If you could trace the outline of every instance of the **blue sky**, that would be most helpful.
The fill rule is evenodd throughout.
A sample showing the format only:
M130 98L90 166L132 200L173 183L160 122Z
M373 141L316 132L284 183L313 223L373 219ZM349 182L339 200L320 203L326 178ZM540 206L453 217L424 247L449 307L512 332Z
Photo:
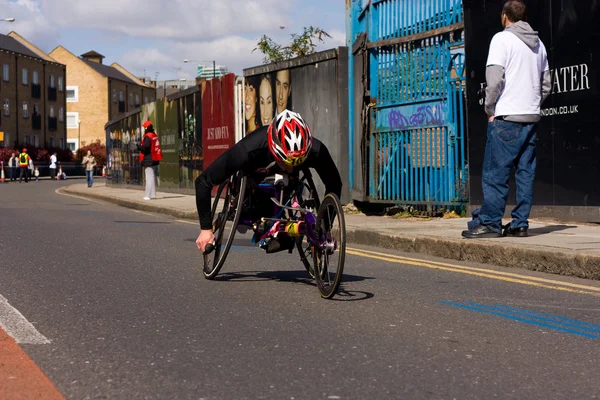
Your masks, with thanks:
M241 73L243 68L260 65L263 57L257 52L251 53L259 37L266 34L281 43L288 43L290 33L299 33L304 26L314 25L324 29L332 35L320 49L336 47L345 44L345 2L341 0L0 0L0 18L13 17L17 20L13 23L0 22L0 33L6 34L13 29L46 52L61 44L77 55L94 50L106 56L105 63L118 62L133 73L140 76L146 71L146 76L153 78L158 71L158 80L195 77L196 63L183 64L183 59L206 61L216 60L217 64L226 65L234 72Z

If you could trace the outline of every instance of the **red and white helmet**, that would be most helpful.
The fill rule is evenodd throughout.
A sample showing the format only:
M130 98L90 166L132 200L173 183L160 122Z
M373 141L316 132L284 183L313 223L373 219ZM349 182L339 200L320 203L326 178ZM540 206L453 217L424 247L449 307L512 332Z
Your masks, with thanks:
M285 110L275 117L268 129L268 144L271 152L276 160L288 166L296 166L302 164L306 159L312 147L312 137L310 129L299 114L288 110Z

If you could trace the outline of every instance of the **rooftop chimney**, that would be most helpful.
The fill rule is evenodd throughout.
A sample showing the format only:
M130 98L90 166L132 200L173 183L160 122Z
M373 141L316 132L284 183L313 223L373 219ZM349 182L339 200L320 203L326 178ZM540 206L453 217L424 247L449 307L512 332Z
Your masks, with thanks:
M105 57L102 55L92 50L86 53L81 55L82 58L95 63L102 64Z

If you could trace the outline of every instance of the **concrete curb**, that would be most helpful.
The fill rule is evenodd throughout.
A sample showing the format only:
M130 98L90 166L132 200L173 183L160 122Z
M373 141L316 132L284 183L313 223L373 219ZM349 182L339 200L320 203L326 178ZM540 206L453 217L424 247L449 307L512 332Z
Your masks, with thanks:
M178 218L198 221L197 211L186 211L174 209L164 206L155 204L157 203L133 201L112 196L109 196L91 192L82 192L75 190L69 189L69 186L60 189L63 193L105 201L126 207L138 210L159 213L169 215Z
M393 235L356 228L347 227L347 243L372 246L380 248L412 253L418 253L436 257L460 261L473 262L511 268L517 268L540 272L577 277L587 279L600 280L600 256L552 250L542 250L512 245L504 245L487 241L469 240L460 240L419 236L411 236ZM71 189L67 186L62 189L64 193L101 200L138 210L166 214L177 218L198 221L197 212L179 210L147 202L133 201L91 192L82 192Z
M427 237L412 237L391 235L357 229L347 229L347 242L378 247L398 251L419 253L437 257L461 261L473 262L511 268L519 268L534 271L596 280L600 280L600 256L579 254L575 252L564 252L552 250L541 250L474 240L465 240L443 239Z

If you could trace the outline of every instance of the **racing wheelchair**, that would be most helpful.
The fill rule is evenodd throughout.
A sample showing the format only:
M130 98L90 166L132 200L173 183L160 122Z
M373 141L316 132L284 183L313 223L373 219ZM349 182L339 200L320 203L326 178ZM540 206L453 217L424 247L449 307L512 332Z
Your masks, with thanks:
M306 270L314 280L322 298L330 299L336 294L342 280L346 246L346 232L342 205L337 195L329 192L321 203L310 171L306 170L294 174L268 175L262 179L238 172L219 186L213 199L211 214L215 242L205 248L203 273L206 279L212 280L218 275L224 264L233 242L236 232L252 229L254 233L252 241L268 251L271 240L280 239L295 241L288 249L291 254L295 246ZM272 212L270 217L252 215L251 210L256 207L255 191L260 191L263 210L265 201L270 201Z

